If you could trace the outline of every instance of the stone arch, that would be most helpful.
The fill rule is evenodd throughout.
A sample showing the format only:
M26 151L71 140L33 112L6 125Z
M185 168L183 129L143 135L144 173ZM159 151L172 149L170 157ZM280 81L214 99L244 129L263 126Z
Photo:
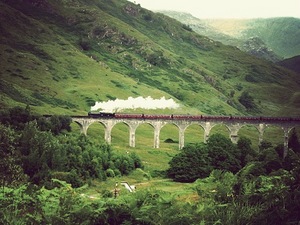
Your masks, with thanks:
M96 121L92 120L78 119L72 119L72 123L74 123L78 125L79 125L80 129L80 133L86 135L87 135L87 131L89 126Z
M230 139L231 130L229 126L227 124L223 123L212 123L209 134L207 135L209 136L213 135L211 134L219 133L225 136L225 137L229 137ZM218 127L220 128L217 128Z
M136 146L142 146L153 147L154 132L155 128L153 124L149 122L143 122L138 125L136 129ZM143 138L141 134L142 132L143 136Z
M128 121L123 120L125 121L117 121L115 120L111 125L111 129L112 129L116 126L121 124L125 124L129 129L130 126L128 122Z
M154 130L155 128L155 124L152 123L154 122L149 121L145 121L142 123L140 124L145 124L150 125Z
M205 128L202 124L195 122L193 122L186 126L186 127L184 131L185 142L186 144L191 143L204 142L205 140ZM201 129L198 129L199 128Z
M99 137L104 140L105 140L105 134L106 126L103 122L99 121L95 121L89 125L87 129L87 135L93 137L97 138Z
M284 143L284 137L285 131L284 127L281 126L277 124L266 124L263 135L263 140L271 142L274 146Z
M77 131L81 133L82 129L82 124L77 121L72 120L71 125L70 123L71 129L72 131L77 132Z
M179 139L179 125L173 122L168 122L170 123L163 123L160 129L160 135L159 137L161 145L162 148L167 147L171 145L175 145L178 146L180 140Z
M240 137L242 136L247 138L251 140L252 146L252 148L258 151L258 147L260 143L262 137L260 136L261 134L261 132L258 126L254 124L242 124L238 132L238 136Z
M130 126L128 122L126 121L114 121L108 129L110 129L110 134L111 144L115 144L117 143L123 146L127 146L130 145L130 141L127 140L130 139Z

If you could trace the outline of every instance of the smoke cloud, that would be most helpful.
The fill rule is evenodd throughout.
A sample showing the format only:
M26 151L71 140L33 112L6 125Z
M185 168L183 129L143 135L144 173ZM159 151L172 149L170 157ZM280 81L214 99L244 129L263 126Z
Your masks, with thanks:
M124 109L135 109L139 108L146 109L174 109L179 108L180 105L176 103L173 99L167 99L163 97L159 99L153 99L153 98L149 96L145 98L141 97L137 97L137 98L130 97L126 100L119 99L106 101L107 102L96 102L94 106L91 107L91 111L115 112L118 112L123 110Z

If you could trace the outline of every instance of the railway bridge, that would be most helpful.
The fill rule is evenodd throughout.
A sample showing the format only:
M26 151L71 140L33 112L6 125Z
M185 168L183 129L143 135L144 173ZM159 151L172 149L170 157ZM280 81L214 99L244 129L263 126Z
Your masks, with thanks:
M269 126L279 126L283 131L284 135L283 139L284 149L284 157L287 154L289 133L293 128L300 125L300 119L293 120L285 118L280 118L274 117L270 118L234 117L225 117L219 116L204 118L196 118L191 117L165 118L114 118L105 118L107 117L99 118L95 118L87 116L73 116L71 120L80 126L81 133L87 136L87 131L90 125L94 123L100 123L104 125L105 129L105 141L109 144L111 144L111 133L114 126L119 123L125 123L129 128L129 147L135 147L135 135L137 127L142 124L150 124L154 130L154 148L159 148L160 144L160 130L167 124L173 124L179 129L179 149L184 148L184 138L185 130L191 125L196 124L202 127L204 131L204 143L208 139L211 129L218 124L224 124L229 131L230 138L234 144L238 141L238 131L244 126L250 125L256 128L259 133L259 143L263 140L264 131Z

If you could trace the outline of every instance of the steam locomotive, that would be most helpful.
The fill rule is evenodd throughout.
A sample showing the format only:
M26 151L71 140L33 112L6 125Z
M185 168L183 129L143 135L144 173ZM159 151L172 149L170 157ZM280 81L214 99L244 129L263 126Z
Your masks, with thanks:
M94 118L113 118L115 117L115 113L101 112L88 112L88 116Z

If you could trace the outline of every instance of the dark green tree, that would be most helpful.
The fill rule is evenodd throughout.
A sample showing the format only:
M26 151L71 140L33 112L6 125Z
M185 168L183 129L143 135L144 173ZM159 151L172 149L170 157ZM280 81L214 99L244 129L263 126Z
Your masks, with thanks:
M295 152L300 153L300 144L299 140L298 135L295 128L293 129L292 129L289 139L288 145L290 149L291 149Z
M244 91L239 98L240 99L238 99L241 104L248 110L253 110L257 108L256 103L255 105L254 98L248 93L250 92Z
M202 144L197 144L189 145L183 148L182 152L173 157L169 163L170 167L167 172L167 175L171 178L176 181L183 182L192 182L199 178L203 178L208 176L212 169L210 162L206 145Z
M133 159L134 163L134 167L136 168L140 168L143 169L144 167L142 161L139 157L135 152L133 152L129 154L129 157Z
M211 164L214 169L225 170L235 173L239 171L241 168L240 161L241 155L236 146L232 143L230 139L220 134L212 134L214 135L210 136L207 142L208 153L209 159L210 157Z
M274 148L269 148L267 149L266 149L259 154L259 159L264 165L264 167L267 173L268 174L272 172L280 169L281 167L282 169L282 161L280 157Z
M15 186L20 184L27 179L20 164L20 155L16 148L18 136L16 132L12 129L3 125L0 122L0 178L2 187L7 186Z
M58 157L54 157L60 147L60 146L56 138L49 132L43 131L39 131L37 127L36 122L29 122L25 127L20 138L19 145L20 151L22 155L22 162L24 171L30 178L33 183L39 184L43 181L48 179L50 175L50 169L54 170L61 167L58 162L53 161ZM63 163L62 161L59 162Z
M57 135L63 131L71 131L70 122L71 124L71 118L67 116L59 116L53 115L55 116L51 116L50 119L51 126L50 128L52 133L56 135Z
M273 146L271 142L265 140L261 141L261 142L259 146L259 150L261 151L265 150L269 148L272 148Z
M26 108L24 108L17 106L19 107L10 108L10 109L6 111L2 111L0 114L0 122L3 124L8 125L18 130L23 130L25 126L26 123L35 119L36 117L31 114L31 111L29 106L26 106Z
M245 137L240 137L237 143L238 152L239 150L240 152L240 159L241 167L244 167L248 162L252 160L255 155L255 153L253 149L251 147L251 140Z

